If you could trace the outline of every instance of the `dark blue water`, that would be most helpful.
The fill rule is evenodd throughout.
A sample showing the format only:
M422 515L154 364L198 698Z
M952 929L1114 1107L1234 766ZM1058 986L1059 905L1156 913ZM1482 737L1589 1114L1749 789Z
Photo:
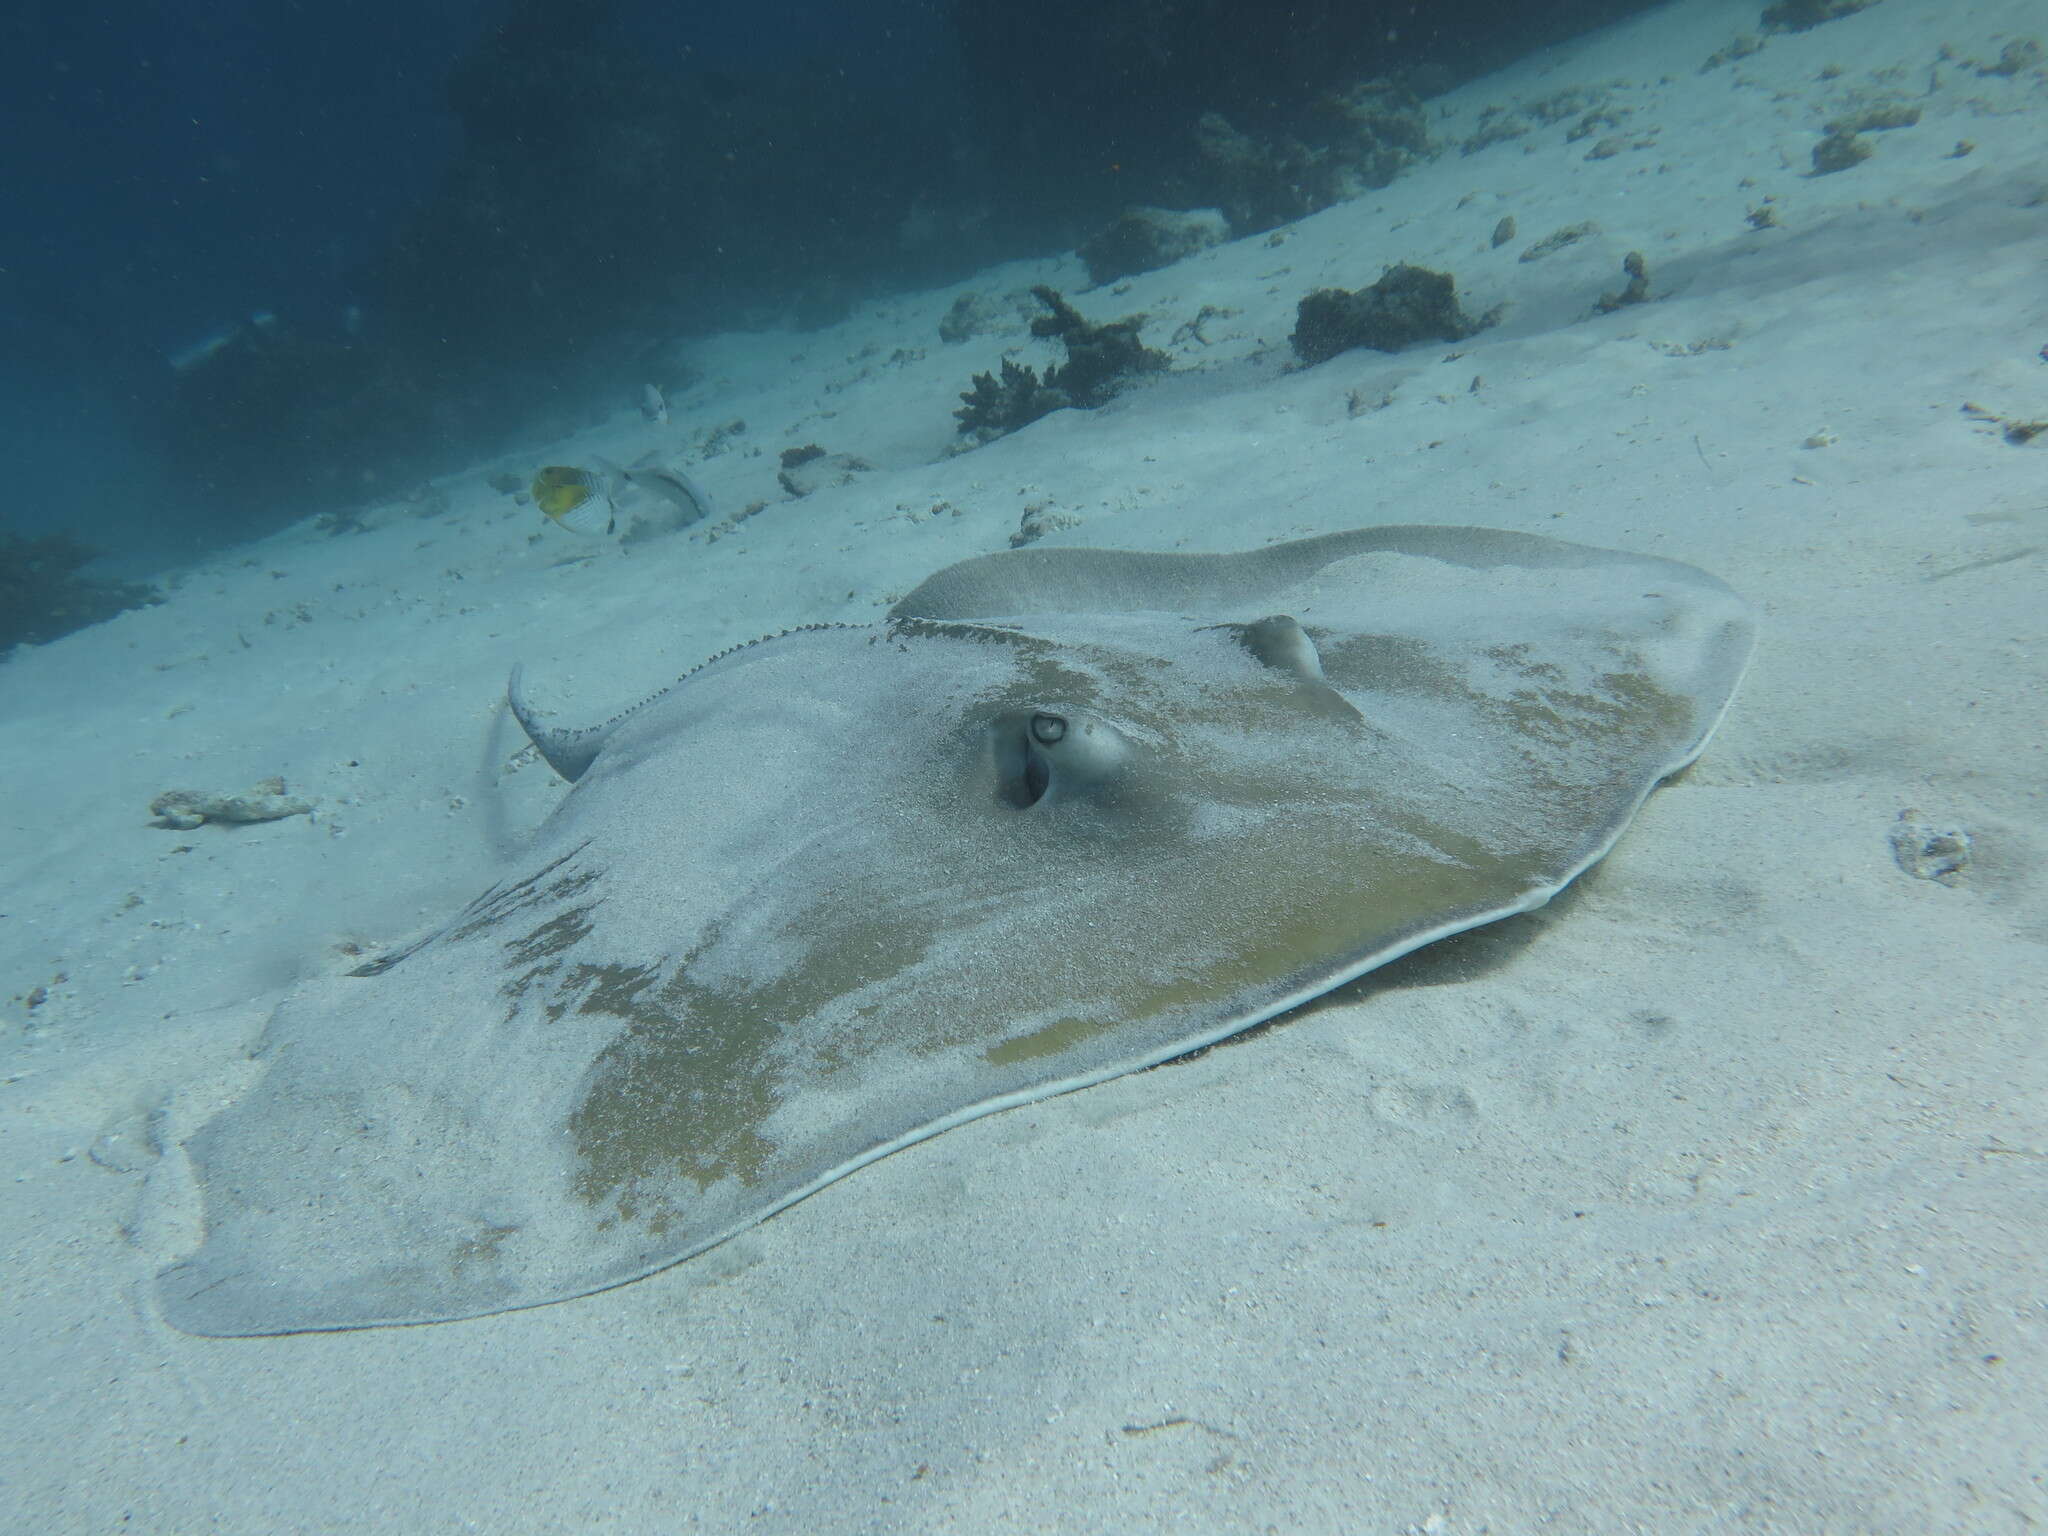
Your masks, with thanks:
M0 17L10 85L0 96L0 447L11 465L0 533L70 529L138 575L360 495L367 467L388 487L469 463L546 395L568 396L587 354L700 330L830 321L869 293L956 278L994 259L1072 246L1126 203L1215 201L1191 170L1194 121L1211 109L1257 131L1288 131L1329 87L1405 69L1418 87L1610 16L1624 0L1542 5L1400 0L867 0L358 0L344 7L301 0L13 0ZM171 360L232 334L231 365L176 372Z
M351 295L347 279L390 237L407 208L430 193L458 144L457 122L446 101L449 70L502 7L491 0L358 0L344 7L276 0L76 5L67 0L12 0L7 49L17 63L0 98L11 319L94 345L168 353L261 310L338 325ZM940 32L930 7L912 3L854 6L811 0L699 0L698 4L617 6L605 32L671 59L675 68L754 68L802 50L830 50L862 70L887 69L887 55L927 52ZM8 356L18 364L25 349L10 331Z

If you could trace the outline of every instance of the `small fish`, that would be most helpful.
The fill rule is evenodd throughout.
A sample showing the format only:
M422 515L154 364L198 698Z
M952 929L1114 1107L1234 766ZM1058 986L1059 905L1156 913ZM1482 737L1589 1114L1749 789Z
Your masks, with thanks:
M561 527L580 534L598 535L612 533L615 523L615 511L610 488L605 479L586 470L567 466L552 465L540 469L532 481L530 493L536 506Z
M714 505L710 497L697 482L679 468L663 461L658 452L646 454L629 467L621 467L604 458L594 458L594 462L608 475L610 484L622 494L626 488L646 493L671 505L670 526L678 528L714 515Z
M655 384L649 383L643 386L642 406L643 414L647 420L655 424L666 425L670 419L669 408L661 391Z

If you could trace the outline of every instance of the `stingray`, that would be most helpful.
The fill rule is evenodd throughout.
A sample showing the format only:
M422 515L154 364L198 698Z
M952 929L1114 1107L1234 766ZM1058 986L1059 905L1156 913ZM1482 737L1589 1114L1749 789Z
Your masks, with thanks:
M1162 1063L1249 1028L1430 941L1540 905L1607 852L1656 783L1695 759L1729 703L1753 644L1749 610L1720 580L1682 563L1486 529L1391 525L1219 555L1032 548L967 560L927 579L875 625L800 629L728 651L605 727L575 732L539 724L514 677L511 705L542 754L573 785L524 858L449 924L354 973L304 985L278 1005L257 1051L266 1066L250 1090L186 1141L206 1212L203 1243L157 1278L165 1319L198 1335L251 1335L449 1320L554 1302L635 1280L697 1254L876 1159L970 1119Z

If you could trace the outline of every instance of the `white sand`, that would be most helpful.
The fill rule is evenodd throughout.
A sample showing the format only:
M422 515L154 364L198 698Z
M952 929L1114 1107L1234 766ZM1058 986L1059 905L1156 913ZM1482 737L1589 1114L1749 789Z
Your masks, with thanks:
M738 335L692 348L706 371L665 430L641 422L628 376L614 424L515 462L630 456L740 416L748 432L694 470L728 507L778 498L729 537L591 550L464 474L437 515L378 505L359 536L299 527L189 573L169 601L0 664L0 1392L0 1530L30 1532L1729 1532L2009 1532L2048 1524L2048 963L2045 439L2017 447L1961 408L2048 419L2048 82L1971 68L2046 19L2026 0L1896 0L1700 75L1758 7L1708 0L1561 49L1439 102L1444 140L1468 136L1481 108L1609 82L1619 124L1568 142L1574 117L1466 158L1452 151L1379 194L1097 294L1072 261L1014 265L968 285L995 294L1050 280L1098 318L1145 310L1157 346L1209 304L1227 311L1174 349L1179 377L951 459L953 394L1001 355L1053 356L1013 330L947 347L934 328L958 290L887 302L822 335ZM1296 1018L1194 1061L970 1124L867 1169L703 1258L602 1296L454 1325L237 1342L179 1336L153 1315L149 1277L195 1242L199 1207L175 1144L253 1079L244 1053L282 987L348 965L343 942L392 943L465 901L559 794L498 711L511 660L566 717L599 719L722 646L801 621L866 620L935 567L1003 545L1028 504L1082 519L1056 542L1220 549L1378 521L1479 522L1694 560L1754 597L1765 619L1758 663L1703 763L1653 800L1608 862L1546 911L1430 950ZM1396 259L1453 270L1473 311L1507 304L1504 324L1467 343L1288 369L1294 301L1315 285L1363 286ZM173 834L144 824L150 797L172 786L236 790L277 772L319 803L315 818ZM1843 175L1805 176L1818 125L1861 91L1909 96L1926 114ZM1904 809L1969 829L1975 858L1953 886L1907 876L1887 840ZM878 466L848 487L780 500L774 453L811 440ZM1656 302L1589 318L1632 248L1647 256ZM1585 219L1600 232L1541 262L1515 259L1537 237Z

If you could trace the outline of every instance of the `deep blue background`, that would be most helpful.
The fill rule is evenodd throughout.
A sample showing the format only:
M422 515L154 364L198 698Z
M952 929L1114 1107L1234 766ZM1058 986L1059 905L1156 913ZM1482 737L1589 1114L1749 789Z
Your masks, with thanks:
M8 79L0 98L0 448L11 467L0 527L33 532L65 526L145 569L181 549L163 514L179 497L126 429L168 370L167 355L260 310L277 312L308 331L341 326L350 272L387 242L411 208L431 191L456 148L456 125L442 98L450 67L502 10L495 0L184 0L9 0L0 15ZM620 0L613 28L680 67L750 67L804 53L831 53L855 71L885 72L940 45L941 21L929 0L690 0Z
M1645 0L212 0L0 0L0 448L9 464L0 533L64 530L110 551L134 575L278 525L355 486L356 460L386 477L437 473L490 446L574 377L558 350L581 341L587 364L610 343L776 311L821 322L879 282L931 282L1001 257L1074 243L1128 202L1218 195L1191 130L1203 110L1270 136L1316 114L1318 93L1381 73L1462 79ZM264 312L281 324L175 388L170 357ZM899 219L924 202L958 219L932 248L904 253ZM363 282L362 343L339 343ZM477 142L464 150L450 82Z
M490 0L362 0L322 5L290 0L216 0L210 4L11 0L6 30L10 81L0 96L0 190L8 216L3 262L24 285L28 307L59 301L139 344L166 353L256 309L291 310L303 323L346 302L345 275L387 239L408 206L429 191L454 148L454 123L441 98L450 67L498 9ZM930 6L914 0L848 5L842 0L624 0L614 28L685 67L773 63L795 51L836 53L855 68L878 72L936 45L941 27Z

